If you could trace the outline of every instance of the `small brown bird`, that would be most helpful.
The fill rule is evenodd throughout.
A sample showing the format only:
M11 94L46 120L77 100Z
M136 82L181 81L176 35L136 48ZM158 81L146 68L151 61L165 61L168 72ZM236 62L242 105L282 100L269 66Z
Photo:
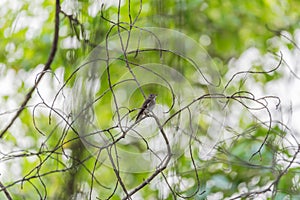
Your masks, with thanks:
M142 115L147 115L152 111L155 106L156 102L156 99L157 95L155 94L150 94L148 98L146 99L141 108L137 116L136 121L136 122L142 118L144 116Z

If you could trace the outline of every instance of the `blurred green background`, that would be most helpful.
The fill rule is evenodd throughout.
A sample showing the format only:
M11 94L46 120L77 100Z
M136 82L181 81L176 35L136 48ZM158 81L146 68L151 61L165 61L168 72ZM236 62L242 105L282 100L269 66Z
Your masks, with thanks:
M113 95L109 91L108 76L115 85L126 72L137 66L127 63L158 63L171 67L188 79L195 92L194 96L173 96L168 87L156 84L147 84L142 87L144 94L137 88L130 96L126 88L118 95L128 101L128 105L121 106L119 111L125 122L124 127L128 127L149 93L158 93L157 102L165 112L171 107L170 116L186 103L211 92L217 92L220 96L199 102L194 108L198 119L190 125L198 130L183 129L180 133L189 136L189 131L193 132L193 137L187 137L186 146L172 146L172 150L186 150L135 195L131 199L256 199L299 199L300 189L298 128L292 119L297 119L299 100L297 86L299 80L297 67L299 34L300 0L261 0L249 1L227 0L172 0L135 0L118 2L108 1L66 0L60 2L61 6L58 47L51 68L46 74L25 109L0 141L0 165L1 199L7 198L4 189L15 199L122 199L125 194L116 172L100 157L116 149L112 148L102 149L92 153L79 138L80 132L103 134L108 138L118 138L120 134L115 110L107 108L113 107ZM0 50L0 126L2 131L22 102L48 58L52 46L54 31L55 1L43 0L27 0L15 1L1 0L0 5ZM214 85L199 79L203 78L188 59L173 52L162 52L155 50L122 55L100 74L86 74L83 64L98 44L105 44L106 39L121 32L144 27L157 27L180 31L201 45L201 52L207 52L211 66L198 63L202 70L214 66L219 84ZM120 172L120 176L128 192L132 191L154 172L124 173ZM118 145L118 149L137 154L152 151L141 137L137 140L123 140ZM189 93L191 89L177 80L171 86L184 90L183 94ZM206 141L213 141L208 157L202 155ZM80 86L80 76L84 80L99 78L99 82ZM81 109L98 98L93 108L80 114ZM178 124L172 121L166 126L170 135ZM135 164L128 159L119 162L129 168ZM187 56L196 55L198 50L186 48ZM253 71L238 75L224 88L233 75L243 71ZM276 109L278 101L277 97L281 99L281 106ZM187 110L181 116L190 117ZM269 73L251 73L268 71L277 68ZM145 134L149 128L139 130ZM277 70L281 55L283 60ZM97 146L97 138L92 143ZM56 94L59 100L53 101ZM212 135L221 136L216 139Z

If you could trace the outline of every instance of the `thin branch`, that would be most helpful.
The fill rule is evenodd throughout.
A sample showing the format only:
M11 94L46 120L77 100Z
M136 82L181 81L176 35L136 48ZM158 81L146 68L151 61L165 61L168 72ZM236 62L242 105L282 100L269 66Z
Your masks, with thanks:
M3 138L4 135L8 130L14 123L17 118L18 118L25 108L27 104L31 98L33 93L39 84L47 70L49 70L50 69L57 51L57 48L59 36L59 22L60 4L60 0L56 0L55 20L54 29L54 37L50 54L46 63L42 71L38 77L37 78L34 85L27 94L20 107L15 114L8 125L1 131L0 138Z
M13 200L13 199L10 194L6 188L2 183L0 180L0 186L8 200Z

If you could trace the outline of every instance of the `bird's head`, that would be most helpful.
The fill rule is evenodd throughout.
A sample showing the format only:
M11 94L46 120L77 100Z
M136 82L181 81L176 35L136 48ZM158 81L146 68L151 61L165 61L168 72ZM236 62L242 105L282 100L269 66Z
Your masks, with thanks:
M149 99L154 99L158 96L155 94L150 94L149 97Z

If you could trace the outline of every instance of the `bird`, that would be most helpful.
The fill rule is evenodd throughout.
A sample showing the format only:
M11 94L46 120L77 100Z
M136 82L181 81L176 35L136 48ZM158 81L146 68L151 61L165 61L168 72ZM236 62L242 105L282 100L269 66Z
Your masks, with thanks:
M146 99L141 108L137 116L136 121L136 122L142 118L144 116L142 115L147 115L152 111L155 106L156 102L156 99L157 95L155 94L150 94L148 98Z

